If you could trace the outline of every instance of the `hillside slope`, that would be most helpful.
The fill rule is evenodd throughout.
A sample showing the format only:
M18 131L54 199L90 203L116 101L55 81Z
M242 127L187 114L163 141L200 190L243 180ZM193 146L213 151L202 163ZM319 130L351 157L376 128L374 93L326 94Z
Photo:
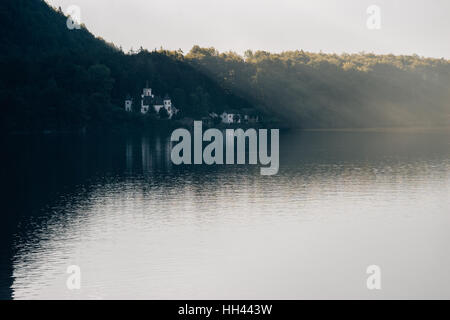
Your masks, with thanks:
M123 125L138 126L147 121L137 113L127 114L123 109L124 98L130 93L137 100L147 79L157 95L171 94L176 106L182 109L183 115L198 118L212 111L220 112L228 108L257 108L269 119L281 119L286 126L312 128L407 126L437 126L450 124L450 61L442 59L429 59L416 56L402 56L365 54L339 55L294 51L275 54L262 51L248 52L242 57L232 52L220 53L213 48L202 48L195 46L186 56L181 52L167 51L149 52L141 49L137 54L127 54L113 45L93 36L86 28L68 30L64 13L49 7L43 0L3 0L0 4L0 124L5 131L92 128L112 128Z
M123 111L123 103L127 93L137 97L148 79L155 93L161 95L170 94L179 108L188 116L200 116L212 110L222 110L230 106L249 107L246 101L224 90L213 80L184 61L183 57L180 53L168 52L148 52L143 50L136 54L125 54L113 45L93 36L85 27L71 30L66 27L67 19L62 12L49 7L46 2L39 0L3 0L0 5L0 85L1 125L7 131L57 129L71 129L84 127L109 128L128 123L133 126L137 118L141 120L138 114L128 114Z
M422 58L414 55L410 56L378 55L361 53L339 55L293 51L274 54L262 51L247 51L243 57L232 52L220 53L213 48L201 48L196 46L186 55L186 60L218 81L223 87L246 98L261 109L271 114L275 114L293 126L313 128L364 127L406 126L427 126L450 125L450 64L449 60Z

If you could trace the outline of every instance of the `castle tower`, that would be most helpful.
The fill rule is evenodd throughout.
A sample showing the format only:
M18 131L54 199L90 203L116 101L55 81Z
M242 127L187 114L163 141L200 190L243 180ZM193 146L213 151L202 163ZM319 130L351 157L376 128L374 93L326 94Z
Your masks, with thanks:
M173 110L172 105L171 98L166 94L163 100L164 107L167 111L169 115L169 118L171 118L173 114Z
M133 102L132 98L128 95L125 101L125 111L130 112L132 111L132 102Z
M146 97L153 97L152 93L152 89L150 87L149 89L149 84L147 80L145 88L143 90L143 95L141 96Z
M166 94L163 101L164 101L164 105L167 109L167 107L171 107L172 105L171 98Z

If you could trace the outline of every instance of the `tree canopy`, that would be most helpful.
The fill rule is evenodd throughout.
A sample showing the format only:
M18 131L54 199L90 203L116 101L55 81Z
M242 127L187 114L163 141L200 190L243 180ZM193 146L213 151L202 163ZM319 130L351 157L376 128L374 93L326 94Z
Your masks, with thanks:
M310 128L399 126L448 124L450 112L450 61L443 59L433 59L416 56L378 55L367 53L341 55L295 51L276 53L247 50L243 56L233 52L219 52L214 48L203 48L195 46L185 55L181 50L173 51L161 49L150 52L142 48L135 52L126 53L114 45L94 36L82 25L80 29L69 30L66 25L67 17L59 10L52 8L43 0L3 0L0 9L0 103L2 107L0 118L2 129L6 131L91 128L112 128L125 125L138 126L147 120L139 114L139 103L141 91L147 80L157 95L169 94L182 116L200 118L211 112L219 113L226 109L253 108L264 114L264 119L279 119L288 126ZM124 98L131 94L135 103L134 113L124 112ZM148 119L154 119L156 115L147 115Z
M209 111L219 111L231 106L250 106L247 101L223 89L212 79L185 61L181 52L161 50L150 52L141 48L138 52L125 53L114 45L94 36L82 25L80 29L69 30L66 25L67 18L60 10L50 7L46 2L39 0L3 0L0 9L0 103L3 108L0 117L2 128L7 131L56 129L97 128L112 128L126 124L133 126L138 125L146 118L138 115L140 94L147 81L155 93L162 96L168 93L172 98L175 106L179 108L185 116L204 116ZM136 112L131 114L124 111L124 100L128 94L134 97Z
M385 55L377 55L369 53L349 54L329 54L298 51L289 51L275 54L264 51L247 51L241 56L233 52L220 53L213 48L201 48L195 45L186 56L186 60L215 79L228 91L239 95L267 113L278 116L293 126L299 125L310 128L433 125L447 124L450 113L450 61L443 59L422 58L416 55L405 56Z

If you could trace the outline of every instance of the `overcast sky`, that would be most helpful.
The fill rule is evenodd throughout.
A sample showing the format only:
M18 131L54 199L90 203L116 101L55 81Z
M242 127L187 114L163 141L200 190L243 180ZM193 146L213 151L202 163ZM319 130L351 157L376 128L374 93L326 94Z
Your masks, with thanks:
M80 7L82 21L94 34L123 47L126 51L132 47L137 50L140 46L149 49L163 47L169 49L183 49L186 53L195 44L202 46L213 46L222 51L232 50L241 53L248 49L259 49L275 52L300 49L317 52L371 52L380 53L411 54L450 59L450 0L259 0L46 0L53 6L61 6L64 12L72 4ZM366 23L369 16L366 11L370 5L378 5L381 10L381 30L368 30Z

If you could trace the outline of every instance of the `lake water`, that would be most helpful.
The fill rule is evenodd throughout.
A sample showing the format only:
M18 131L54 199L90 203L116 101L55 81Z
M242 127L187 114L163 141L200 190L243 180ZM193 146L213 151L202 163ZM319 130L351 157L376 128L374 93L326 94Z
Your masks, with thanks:
M0 299L31 299L135 299L269 299L358 298L362 299L397 298L450 298L450 134L446 132L285 132L280 135L280 170L276 176L260 176L258 166L173 166L170 161L170 145L167 137L127 136L74 136L4 137L2 165L5 204L1 213L0 274ZM68 265L78 265L81 269L81 290L68 290L66 285ZM381 290L368 290L366 269L370 264L381 267Z

